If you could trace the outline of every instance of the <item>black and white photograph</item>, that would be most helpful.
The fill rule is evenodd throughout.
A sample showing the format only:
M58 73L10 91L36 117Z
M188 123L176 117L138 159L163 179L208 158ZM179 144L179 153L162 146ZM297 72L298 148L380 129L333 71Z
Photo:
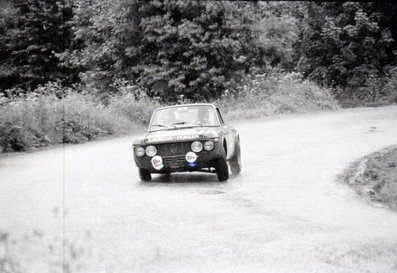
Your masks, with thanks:
M397 1L295 1L171 0L0 0L0 273L359 273L397 273Z

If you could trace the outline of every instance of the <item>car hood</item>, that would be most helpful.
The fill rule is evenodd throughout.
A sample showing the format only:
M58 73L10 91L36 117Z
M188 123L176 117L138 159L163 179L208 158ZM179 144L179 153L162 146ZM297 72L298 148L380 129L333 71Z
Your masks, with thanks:
M185 128L166 130L161 130L157 131L149 132L135 140L133 144L137 145L152 144L159 143L180 142L196 140L201 139L218 137L220 132L220 127L188 127L190 128Z

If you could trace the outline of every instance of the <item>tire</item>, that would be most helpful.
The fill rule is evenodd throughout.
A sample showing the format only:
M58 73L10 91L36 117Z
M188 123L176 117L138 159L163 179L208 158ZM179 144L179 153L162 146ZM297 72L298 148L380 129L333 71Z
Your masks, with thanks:
M217 177L220 182L228 180L229 176L229 170L226 159L223 157L222 157L217 160L215 168L216 170Z
M149 171L146 169L139 168L139 176L142 181L151 181L152 178L151 175L150 171Z
M240 144L236 142L235 152L233 156L229 161L230 171L234 174L239 174L241 171L242 166L241 161L241 153Z

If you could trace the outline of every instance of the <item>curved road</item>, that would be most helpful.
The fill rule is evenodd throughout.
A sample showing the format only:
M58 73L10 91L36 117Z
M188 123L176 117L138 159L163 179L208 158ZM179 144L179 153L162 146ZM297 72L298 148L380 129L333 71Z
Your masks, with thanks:
M295 272L397 272L397 214L365 202L346 185L336 182L337 175L352 162L362 156L397 142L397 107L351 109L335 112L286 116L236 123L235 127L240 131L242 142L243 172L224 183L218 183L214 174L175 174L171 183L161 176L155 176L154 182L140 183L132 158L130 146L133 136L59 148L27 154L0 158L0 272L96 272L174 272Z

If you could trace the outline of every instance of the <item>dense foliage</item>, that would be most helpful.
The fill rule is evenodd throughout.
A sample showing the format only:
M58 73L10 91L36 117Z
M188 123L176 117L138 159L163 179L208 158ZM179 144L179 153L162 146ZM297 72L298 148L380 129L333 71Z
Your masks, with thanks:
M63 54L69 47L72 43L72 34L67 21L72 17L72 9L71 4L67 1L62 1L50 0L46 1L36 0L16 0L3 3L0 25L0 90L12 88L20 88L26 90L32 90L40 84L43 84L49 81L73 81L69 78L73 73L72 69L66 71L58 55Z
M257 37L258 33L252 26L253 22L248 11L251 4L213 1L147 1L136 1L118 2L98 1L94 6L84 1L78 3L79 8L75 18L78 39L84 42L87 46L75 54L77 63L83 60L86 70L83 80L92 83L92 78L96 79L93 87L100 91L104 84L108 87L110 82L116 78L128 79L146 90L149 96L158 97L162 100L175 101L182 97L194 100L205 100L218 97L254 65L261 65L262 59ZM87 20L87 14L95 20Z
M144 95L136 99L134 86L129 85L128 81L119 81L115 86L116 94L110 95L106 106L99 102L95 95L65 87L58 83L50 83L39 87L33 92L9 98L0 95L0 152L8 152L27 151L39 147L60 143L79 143L106 136L141 132L147 124L154 109L160 106L160 104ZM320 88L312 82L302 79L300 73L291 73L285 74L275 73L270 75L252 73L232 92L227 92L216 102L221 106L225 120L229 121L239 119L244 119L299 112L306 112L327 109L338 109L338 104L327 89ZM62 101L54 94L63 94Z
M304 72L306 76L315 80L321 84L337 88L338 92L336 93L341 100L352 98L363 100L379 99L379 97L392 95L384 88L387 83L396 80L389 78L397 64L396 54L397 44L397 17L393 16L397 13L397 4L392 2L333 2L317 3L313 2L307 4L307 12L301 28L299 41L296 45L297 55L301 58L297 68Z
M396 68L397 36L396 20L397 4L390 2L271 2L255 1L113 0L4 0L0 2L0 93L7 94L29 92L48 82L58 82L65 86L79 85L78 90L84 90L108 103L110 96L119 92L118 83L126 81L133 86L130 90L137 99L144 93L163 102L173 102L183 99L195 101L207 101L216 99L237 88L252 70L260 70L262 74L273 70L298 72L324 86L331 87L338 99L344 102L353 100L356 105L365 102L389 103L397 100L395 88L397 84Z

